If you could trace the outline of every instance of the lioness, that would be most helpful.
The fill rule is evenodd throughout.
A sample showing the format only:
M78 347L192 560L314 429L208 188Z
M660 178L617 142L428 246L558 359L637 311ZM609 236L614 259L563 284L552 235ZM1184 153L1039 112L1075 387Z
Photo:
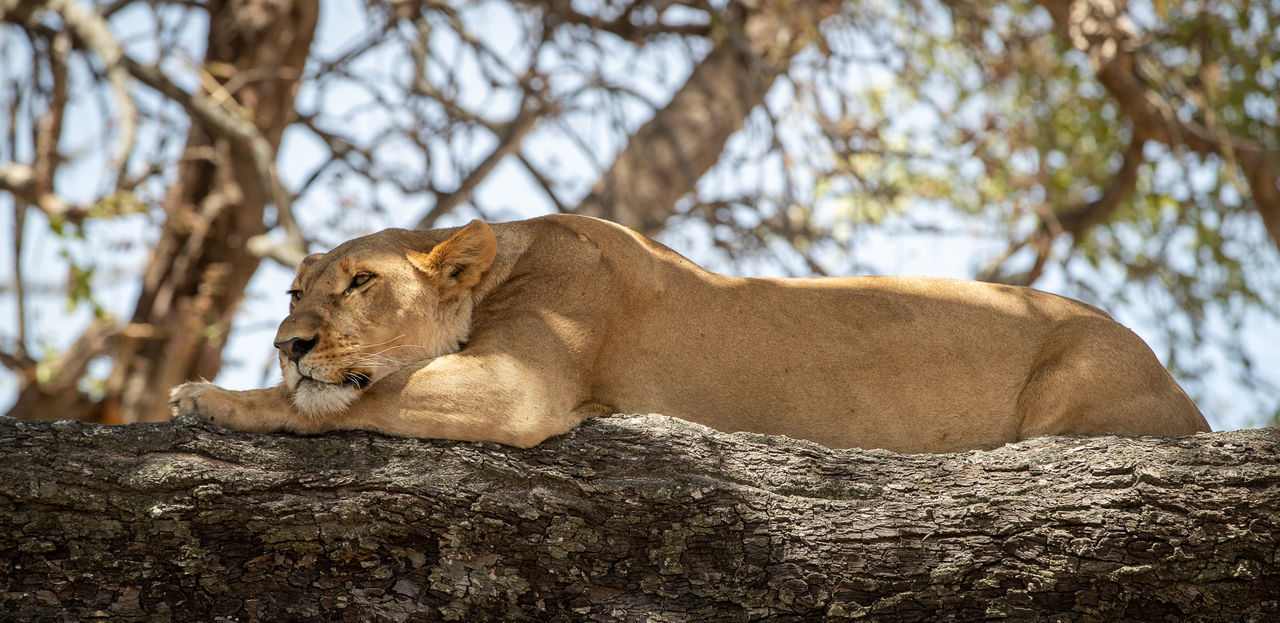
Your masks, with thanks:
M362 429L403 436L492 441L526 448L564 433L589 417L616 412L656 412L685 418L724 431L750 431L809 439L830 447L884 448L904 452L943 452L990 448L1034 436L1060 434L1186 434L1211 430L1202 414L1138 337L1093 306L1031 289L944 279L872 277L803 279L733 278L710 273L659 243L605 220L557 214L518 222L429 231L386 230L305 258L290 291L291 309L275 336L284 379L276 388L232 392L207 383L186 383L171 391L172 411L244 431L316 433L337 429Z

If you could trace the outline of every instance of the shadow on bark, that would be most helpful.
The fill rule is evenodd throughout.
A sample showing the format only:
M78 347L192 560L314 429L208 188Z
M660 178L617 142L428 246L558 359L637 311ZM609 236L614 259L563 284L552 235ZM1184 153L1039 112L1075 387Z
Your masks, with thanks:
M1276 536L1280 507L1280 429L1247 430L1179 438L1044 438L991 451L948 455L900 455L884 451L830 450L807 442L748 434L728 435L662 416L618 416L594 420L569 435L526 451L489 444L389 438L357 432L310 437L243 434L179 422L106 427L71 421L27 423L0 417L0 563L2 609L18 620L336 620L369 621L448 620L738 621L845 620L1274 620L1280 615Z

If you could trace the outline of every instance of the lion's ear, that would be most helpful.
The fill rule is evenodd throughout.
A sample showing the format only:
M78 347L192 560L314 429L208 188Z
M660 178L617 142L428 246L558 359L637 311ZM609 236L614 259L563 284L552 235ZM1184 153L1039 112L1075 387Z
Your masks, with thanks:
M306 256L300 263L297 268L296 274L301 275L303 271L320 259L325 255L322 253L315 253Z
M474 220L445 241L437 245L428 253L412 251L408 254L409 261L417 268L439 283L442 289L469 288L475 286L494 260L497 248L496 236L488 225L478 220Z

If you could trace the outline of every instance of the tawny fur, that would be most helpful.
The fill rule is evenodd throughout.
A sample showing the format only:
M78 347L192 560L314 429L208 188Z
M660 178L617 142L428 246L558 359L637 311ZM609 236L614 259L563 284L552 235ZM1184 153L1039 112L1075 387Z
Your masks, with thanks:
M421 232L389 230L345 243L327 254L307 257L294 284L297 297L276 341L317 340L296 362L281 354L284 382L273 388L236 393L205 383L188 383L172 390L174 414L193 414L240 430L314 433L336 429L366 429L394 435L488 441L527 447L565 432L588 417L611 412L659 412L721 429L787 435L837 447L876 447L909 452L939 452L994 447L1031 436L1051 434L1187 434L1210 430L1204 417L1139 338L1101 311L1082 303L1030 289L954 280L911 278L742 279L711 274L658 243L617 225L588 217L550 216L526 221Z

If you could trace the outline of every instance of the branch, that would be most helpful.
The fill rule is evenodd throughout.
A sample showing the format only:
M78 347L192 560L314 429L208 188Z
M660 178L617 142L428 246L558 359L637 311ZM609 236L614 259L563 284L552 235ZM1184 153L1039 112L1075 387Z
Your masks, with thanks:
M69 205L59 196L51 192L41 190L37 181L38 175L33 167L17 163L8 163L0 167L0 189L10 192L17 198L41 210L52 220L60 220L79 224L90 214L90 206L80 205Z
M115 158L120 179L125 178L125 167L134 144L137 121L137 111L129 91L128 76L120 61L124 56L123 51L103 16L85 8L73 0L46 0L42 2L13 2L11 6L0 7L0 20L27 25L41 8L57 13L80 44L98 54L104 64L106 80L111 87L119 113L120 140Z
M49 54L47 58L53 83L49 95L49 104L47 110L36 123L35 139L34 172L33 181L37 192L42 194L52 190L55 174L62 161L59 146L62 132L65 109L68 100L67 85L67 58L70 52L70 38L64 33L53 33L49 41Z
M1221 156L1229 167L1236 162L1246 174L1255 206L1276 246L1280 249L1280 157L1257 141L1227 134L1193 120L1180 118L1174 105L1158 91L1148 87L1149 81L1159 81L1158 65L1142 53L1141 42L1116 4L1105 0L1039 0L1053 18L1060 36L1071 46L1087 54L1099 81L1115 99L1137 134L1173 146L1183 146L1195 152Z
M12 209L14 218L12 254L10 259L12 263L14 302L17 329L15 355L3 358L6 367L20 374L24 378L19 383L26 381L27 372L34 372L34 361L31 357L26 345L28 339L26 285L23 273L24 240L26 235L25 222L29 203L14 192Z
M11 372L19 376L20 383L28 381L26 377L36 364L22 348L23 352L16 354L11 354L0 351L0 365L2 365Z
M1126 150L1119 170L1115 173L1099 198L1061 213L1046 209L1040 212L1041 222L1035 233L1026 239L1012 244L1005 254L978 274L977 278L984 281L1013 285L1030 286L1041 276L1052 249L1053 242L1063 234L1071 234L1074 245L1091 229L1109 220L1115 212L1131 195L1137 183L1139 167L1145 162L1144 150L1145 140L1135 130ZM1026 272L1006 275L1001 272L1002 265L1018 251L1028 246L1035 250L1036 258L1031 269Z
M556 207L558 213L565 213L569 212L569 208L561 202L557 194L554 189L552 181L542 174L533 163L529 161L525 155L518 150L515 155L524 168L542 189L548 198Z
M1202 621L1275 620L1280 614L1280 576L1275 545L1280 523L1280 430L1268 429L1168 438L1039 438L987 452L907 456L884 451L830 450L808 442L751 434L726 434L658 415L600 418L533 449L345 433L311 437L242 434L179 422L108 428L74 422L26 423L0 418L0 571L6 582L0 604L15 620L154 619L302 620L631 621L1005 620Z
M205 96L187 93L170 80L157 67L143 66L127 56L121 56L121 62L139 81L160 92L181 105L207 128L217 135L245 148L260 179L261 187L267 189L278 214L280 224L285 233L284 245L289 251L280 251L271 257L283 257L285 266L295 267L306 253L307 245L293 214L291 197L278 178L274 160L276 150L252 121L231 113ZM269 247L260 240L251 243L252 247L261 250Z
M457 189L447 194L439 196L431 209L416 225L416 229L428 229L434 226L437 219L453 210L459 205L468 200L475 189L507 155L517 151L524 137L534 126L543 113L529 102L529 95L516 116L498 132L499 142L492 152L473 169L463 180Z
M663 24L660 20L662 12L673 3L669 2L660 2L654 3L639 1L631 2L623 14L611 20L606 20L596 15L587 15L575 10L570 0L554 0L550 2L531 3L530 5L543 11L548 24L553 27L558 23L585 26L594 31L610 33L628 42L640 45L651 39L662 35L704 37L711 36L711 27L704 24ZM635 17L636 9L649 8L660 18L653 24L637 23Z
M16 402L10 409L7 416L21 420L53 418L70 418L84 420L95 420L105 405L90 399L82 393L78 385L80 380L93 360L108 353L119 335L126 330L109 318L91 324L68 349L54 361L43 362L54 371L48 379L29 378L19 392ZM38 410L38 405L49 411Z
M784 3L772 1L747 4L731 3L724 15L716 16L726 24L712 37L720 39L666 106L630 137L627 145L578 206L576 213L610 219L650 235L662 229L679 199L694 190L699 179L717 162L729 137L741 128L750 112L761 103L773 80L788 69L791 59L816 35L818 23L838 7L837 3L821 2ZM733 19L732 12L743 11L745 16Z
M274 162L275 152L268 140L251 121L236 115L208 96L186 93L156 67L141 65L124 52L103 15L86 9L73 0L46 0L42 7L58 14L82 46L95 52L104 64L108 81L113 87L122 116L121 129L122 152L118 158L121 169L120 180L125 178L123 170L133 143L136 124L136 110L128 91L127 77L130 75L179 104L212 133L243 147L248 154L264 189L268 189L286 237L284 242L299 259L306 252L306 242L293 216L290 194L279 181ZM17 9L0 11L0 19L24 23L34 17L39 3L18 3Z

